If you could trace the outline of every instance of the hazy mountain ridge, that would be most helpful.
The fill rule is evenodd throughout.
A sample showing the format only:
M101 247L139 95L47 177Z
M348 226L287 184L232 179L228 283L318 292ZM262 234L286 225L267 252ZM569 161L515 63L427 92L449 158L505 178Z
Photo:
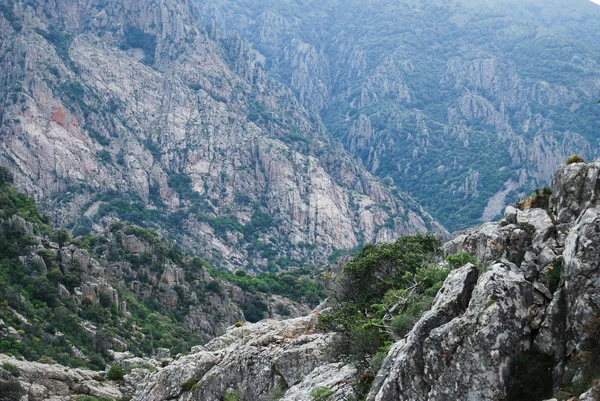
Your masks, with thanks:
M600 16L600 10L582 0L567 2L514 4L510 2L433 2L411 1L398 4L385 0L362 2L300 2L256 3L233 0L216 2L199 1L208 16L212 17L225 35L238 33L252 41L255 48L264 55L266 71L294 89L299 100L312 113L321 117L330 134L342 140L349 151L364 162L369 170L383 178L389 175L398 185L406 188L441 221L451 229L462 228L494 217L520 193L547 184L562 161L573 152L595 157L600 150L595 130L600 118L595 102L599 96L597 32L593 28L594 16Z
M112 215L139 224L156 226L205 258L232 269L240 266L259 269L282 267L321 262L335 249L348 249L370 241L390 240L398 235L431 229L445 232L420 206L396 189L382 185L328 138L319 122L311 119L289 90L268 80L249 45L237 37L220 38L214 30L205 30L199 12L190 1L51 2L3 3L0 30L2 37L2 159L16 174L18 188L36 196L57 222L84 233L101 220L106 226Z

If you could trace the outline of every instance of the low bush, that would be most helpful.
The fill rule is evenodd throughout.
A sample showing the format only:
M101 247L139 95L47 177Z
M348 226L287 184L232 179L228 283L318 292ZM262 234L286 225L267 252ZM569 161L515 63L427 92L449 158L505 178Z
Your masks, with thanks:
M232 390L227 390L223 395L223 401L243 401L243 399L240 393L236 391Z
M197 385L198 381L198 380L192 377L183 383L181 386L182 391L187 392L192 391L193 387Z
M9 169L3 166L0 166L0 186L2 186L6 184L12 184L14 179L13 175Z
M467 252L458 252L458 253L446 256L446 261L451 269L456 269L461 267L469 263L477 265L477 259L473 256Z
M12 380L4 382L0 382L0 401L20 401L23 395L25 395L25 391L17 380Z
M310 393L310 395L313 401L329 401L333 399L334 392L330 387L324 386L325 387L321 387L313 389Z
M125 372L120 365L113 365L109 370L106 375L107 379L111 380L112 381L123 381L125 374Z
M567 159L566 164L568 165L576 163L584 163L586 162L582 157L577 154L573 154Z
M13 364L6 362L2 364L2 368L7 371L14 377L18 377L20 376L20 372L17 366Z
M544 187L543 190L537 189L535 191L531 196L519 202L514 206L521 211L531 208L538 208L543 209L549 211L550 199L552 194L552 190L548 187Z

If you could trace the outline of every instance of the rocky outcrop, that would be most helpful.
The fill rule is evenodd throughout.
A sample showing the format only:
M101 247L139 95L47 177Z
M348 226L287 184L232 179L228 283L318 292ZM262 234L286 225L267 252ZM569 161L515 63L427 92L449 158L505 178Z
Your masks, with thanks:
M233 329L202 347L195 347L190 354L177 359L163 370L152 377L134 397L135 401L158 401L167 399L209 401L220 401L226 393L235 393L245 400L260 400L272 397L284 400L310 400L310 391L329 384L339 396L351 393L351 379L357 372L349 366L329 362L325 354L326 346L331 342L333 334L325 334L316 330L317 318L316 314L305 317L283 321L264 321L254 324L247 324Z
M452 283L457 278L449 277L444 286L444 292L458 284L466 287L461 295L466 301L459 310L445 316L439 312L440 306L447 307L453 304L443 295L437 299L432 310L423 317L405 340L395 345L389 353L389 370L383 369L379 375L385 378L373 393L371 400L448 400L467 399L498 400L506 397L509 386L512 365L516 355L529 349L535 319L540 320L547 302L545 295L528 282L516 266L508 262L491 265L477 282L476 288L473 280L469 288L463 280ZM471 265L470 270L477 276L477 269Z
M23 361L0 354L0 382L18 381L24 391L24 401L64 401L69 400L76 396L88 396L113 399L122 398L123 394L118 383L109 381L104 378L104 372L96 372L79 369L72 369L59 365ZM16 370L7 375L1 375L5 371L2 366L6 364ZM129 381L128 377L121 386L126 386Z
M445 254L468 252L478 259L479 266L468 264L450 273L429 311L422 316L407 336L392 346L373 384L368 401L405 400L497 400L512 399L514 376L519 357L536 349L550 357L554 388L543 389L550 394L581 376L581 366L577 356L585 335L584 326L594 316L600 305L598 283L600 273L597 250L600 215L587 186L595 188L596 182L593 174L579 180L572 172L596 171L598 163L561 167L553 183L554 194L548 210L507 208L504 219L458 234L444 245ZM312 400L311 391L326 386L334 391L334 400L353 395L357 371L353 364L330 361L322 357L321 352L332 339L331 335L314 331L315 315L283 322L263 322L234 329L200 349L178 360L169 368L155 376L136 400L188 399L217 400L227 392L237 392L247 400L260 400L275 393L284 400ZM189 379L198 384L189 393L181 389L181 384ZM557 217L573 211L574 215L570 222L559 223ZM284 355L296 361L294 368L283 362ZM591 389L582 399L593 397Z
M445 400L468 399L494 400L509 399L517 358L535 347L550 357L553 364L554 390L580 379L582 366L577 356L585 336L584 325L594 317L600 305L598 282L600 275L597 250L600 215L596 207L595 189L600 182L594 172L600 167L599 162L562 166L553 181L553 193L550 208L518 210L508 207L500 223L490 223L457 235L443 247L447 254L465 251L477 257L483 272L474 286L464 286L464 310L453 310L442 319L439 313L452 304L448 290L465 282L459 273L470 267L464 267L448 277L432 309L423 316L407 337L392 347L369 396L368 400Z

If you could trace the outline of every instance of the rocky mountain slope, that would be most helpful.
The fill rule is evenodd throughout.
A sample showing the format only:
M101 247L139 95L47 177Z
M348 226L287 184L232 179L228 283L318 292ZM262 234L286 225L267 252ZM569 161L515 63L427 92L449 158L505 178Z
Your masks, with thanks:
M561 167L553 181L553 194L548 208L508 209L499 223L488 223L460 234L444 245L445 253L452 254L462 249L477 257L480 267L469 264L451 272L437 296L430 311L426 312L407 335L392 346L372 386L368 400L450 400L463 399L496 400L544 399L556 394L562 400L572 392L582 400L595 400L600 395L588 390L597 372L597 349L588 347L596 340L590 329L595 319L599 319L598 281L599 273L597 246L599 161L591 164L577 163ZM332 399L347 399L360 377L353 364L337 363L322 354L334 337L314 331L315 316L286 322L265 322L231 332L156 374L140 391L135 399L221 400L224 394L235 393L245 400L261 400L276 392L285 400L312 400L316 390L327 388ZM181 384L189 379L197 386L181 391Z
M553 180L553 193L548 210L534 208L520 211L508 207L501 223L489 223L461 234L445 245L445 251L451 253L460 249L470 252L487 267L476 283L464 274L448 279L432 310L425 315L406 338L393 346L369 396L370 400L402 399L406 400L515 399L515 384L547 386L543 395L548 396L560 390L591 382L590 373L597 375L597 349L588 349L590 341L596 344L596 333L589 330L599 317L598 282L600 271L597 252L598 211L597 194L599 161L591 164L577 163L562 167ZM549 375L547 382L536 381L534 375ZM597 399L600 395L590 392L580 399ZM441 303L448 295L457 296L456 301ZM526 360L517 358L525 353L536 356Z
M252 277L241 271L233 275L215 271L204 261L187 256L178 247L162 238L156 231L118 222L111 224L110 230L98 235L73 238L64 230L56 231L45 225L47 217L38 212L32 200L17 192L6 182L0 184L0 351L31 361L58 362L67 367L102 369L113 359L112 350L128 351L134 355L167 358L226 333L228 327L248 321L254 322L268 317L282 319L308 314L323 296L323 286L312 279L307 271L295 270L282 275L263 274ZM0 177L7 171L0 168Z
M315 116L319 116L332 136L341 140L347 149L373 173L405 188L438 219L452 231L465 228L496 217L522 194L547 184L562 161L574 152L593 158L600 154L596 132L600 114L595 103L600 96L597 61L600 43L595 23L600 16L600 8L586 0L552 1L428 1L416 0L397 2L388 0L356 1L305 1L257 2L242 0L199 1L205 14L214 20L222 35L241 35L251 41L254 49L262 55L267 72L293 89L299 101Z
M205 29L201 14L191 1L84 1L61 0L50 2L32 1L0 2L0 102L0 163L15 172L17 188L37 197L56 223L85 234L97 223L107 227L113 216L140 225L156 227L206 259L232 270L238 267L263 270L324 261L333 250L352 248L369 241L382 241L429 229L445 232L417 203L394 187L381 184L326 135L324 127L303 109L291 92L268 78L250 45L238 37L220 37L210 26Z
M596 400L600 394L589 389L597 371L597 349L588 347L596 340L589 327L599 318L598 279L600 272L597 251L599 161L591 164L577 163L561 167L553 181L553 194L547 208L507 209L504 217L499 223L488 223L461 233L443 246L446 255L465 250L477 258L479 266L468 264L450 273L429 311L424 313L408 334L393 345L373 383L367 400L451 400L462 399L497 400L546 399L554 394L560 399L568 399L573 392L581 400ZM352 363L332 359L327 349L335 339L335 334L315 331L316 315L285 322L267 321L233 330L158 372L138 390L135 400L221 400L225 395L245 400L314 400L317 394L329 394L326 399L350 399L361 379L360 370Z
M369 386L368 400L540 400L549 398L594 401L600 397L598 380L597 337L600 327L598 245L598 197L600 160L591 164L575 163L561 167L553 181L551 198L533 197L523 204L543 207L507 208L503 220L461 232L443 246L445 254L452 255L464 250L477 259L478 265L469 263L450 272L428 311L424 312L405 336L394 342L375 377L360 365L331 353L339 334L321 331L320 320L332 312L336 302L330 302L308 316L284 321L266 320L229 329L226 334L176 357L137 358L129 353L113 353L113 363L123 368L123 381L106 380L107 372L62 371L62 367L24 362L6 357L0 357L2 385L15 384L28 391L27 400L50 400L53 396L88 395L113 398L130 395L135 400L264 400L273 399L304 401L357 399L359 389Z

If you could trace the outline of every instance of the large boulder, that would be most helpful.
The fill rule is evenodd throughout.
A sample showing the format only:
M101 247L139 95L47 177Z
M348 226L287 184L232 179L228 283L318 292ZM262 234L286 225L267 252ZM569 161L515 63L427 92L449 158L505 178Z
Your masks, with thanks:
M151 378L135 396L134 401L159 401L167 399L206 401L221 401L227 391L239 393L245 400L265 400L290 391L289 400L310 400L309 390L318 386L321 379L314 381L315 377L322 377L323 386L341 375L345 380L353 371L351 367L346 368L340 373L340 366L332 364L330 373L325 373L323 366L327 366L330 362L325 355L326 346L331 342L333 335L320 332L316 329L317 315L313 314L305 317L281 321L268 320L229 329L227 333L213 340L204 346L194 348L195 352L177 359ZM338 391L349 392L342 385ZM315 373L316 368L322 369Z

